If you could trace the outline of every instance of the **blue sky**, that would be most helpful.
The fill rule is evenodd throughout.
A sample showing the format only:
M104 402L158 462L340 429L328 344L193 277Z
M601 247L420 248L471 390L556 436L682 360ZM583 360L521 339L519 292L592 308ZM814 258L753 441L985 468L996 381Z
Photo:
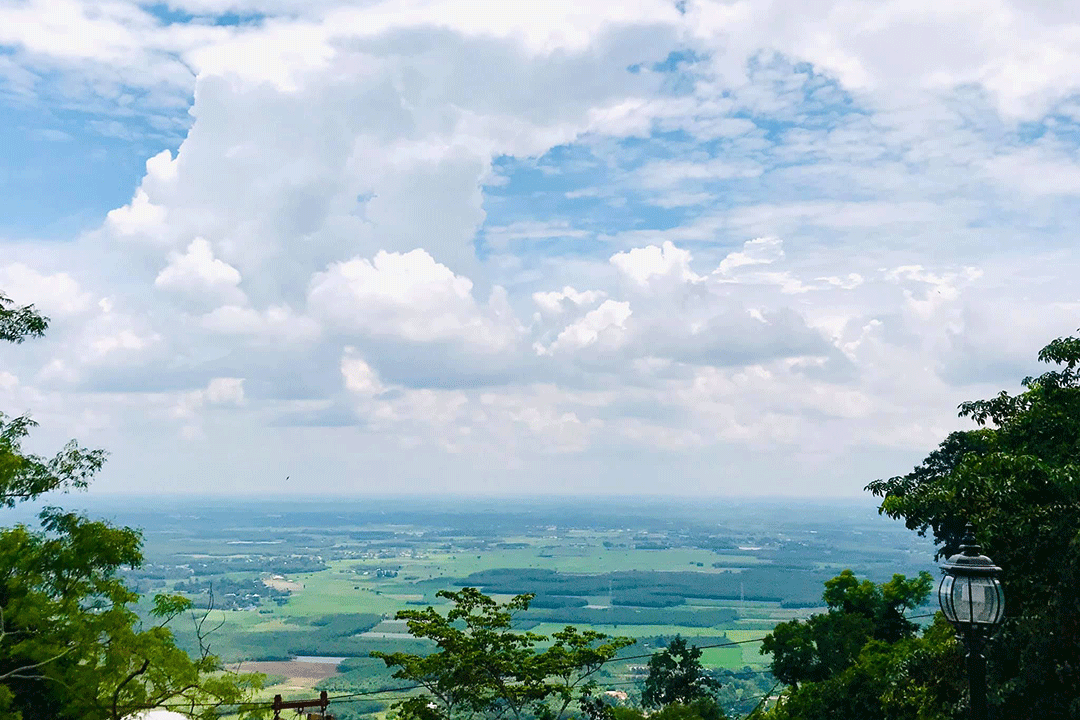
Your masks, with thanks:
M73 436L112 452L98 492L283 493L287 474L315 493L435 492L857 495L869 480L906 471L955 427L957 403L1018 386L1044 343L1080 327L1075 228L1080 220L1080 96L1076 21L1065 2L742 2L642 0L620 3L435 1L279 3L250 0L181 0L160 4L29 0L0 6L0 291L41 308L54 320L47 340L0 349L0 409L35 415L42 450Z

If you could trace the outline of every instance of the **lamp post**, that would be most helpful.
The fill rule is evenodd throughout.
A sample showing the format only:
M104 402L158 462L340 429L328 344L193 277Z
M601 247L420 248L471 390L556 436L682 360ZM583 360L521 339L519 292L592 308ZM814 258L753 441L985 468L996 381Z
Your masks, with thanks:
M942 568L943 576L938 587L938 598L942 612L962 637L967 653L967 667L969 679L970 713L971 720L987 720L986 677L986 660L983 654L986 642L1004 619L1004 595L998 576L1002 571L981 550L974 537L974 527L968 522L959 553L949 558Z

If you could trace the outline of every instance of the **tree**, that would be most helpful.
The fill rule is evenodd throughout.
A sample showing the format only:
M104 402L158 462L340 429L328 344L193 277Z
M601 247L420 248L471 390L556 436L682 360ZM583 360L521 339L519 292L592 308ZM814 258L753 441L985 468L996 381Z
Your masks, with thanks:
M33 305L25 306L18 306L0 291L0 340L15 343L21 343L27 338L43 336L48 324L48 319L39 313Z
M686 640L678 636L662 651L653 654L648 663L648 673L642 693L642 705L647 709L661 708L676 703L687 705L699 700L713 700L714 693L720 689L720 683L709 675L700 662L702 650L696 646L688 646Z
M701 697L688 703L674 702L667 705L661 709L648 715L648 720L726 720L726 716L717 702L712 697ZM642 711L636 708L619 707L610 709L610 720L645 720L646 716Z
M437 595L453 603L445 616L429 605L425 610L400 610L395 617L406 620L411 635L433 641L438 649L429 655L373 652L372 656L382 659L388 668L396 668L393 677L420 685L425 691L394 704L402 719L447 720L462 718L511 718L535 717L553 720L563 719L574 701L588 700L595 686L592 676L634 640L568 627L547 637L529 632L515 632L512 628L513 614L528 609L533 594L518 595L506 603L498 603L475 588L467 587L458 592L440 591ZM540 651L538 644L551 640L549 647Z
M20 445L36 424L27 416L11 418L0 411L0 506L12 507L19 502L36 498L51 491L85 488L90 477L100 469L106 458L103 450L85 450L72 440L54 458L46 459L21 452ZM32 306L17 306L0 292L0 340L18 344L29 338L43 337L49 321Z
M750 716L764 720L911 720L962 720L964 680L959 646L950 625L940 615L921 637L908 637L892 643L871 639L862 646L848 664L833 674L789 688L772 709Z
M125 585L118 572L141 565L141 534L129 528L120 528L50 507L42 511L39 531L20 525L0 530L0 718L78 718L115 720L168 703L186 708L193 717L216 718L219 706L238 704L261 682L259 676L224 673L220 662L203 645L201 654L193 659L177 647L167 624L190 609L190 601L178 596L157 595L149 614L152 621L146 628L133 608L139 597ZM103 450L88 450L71 441L56 456L47 459L24 452L21 444L35 425L31 418L0 415L0 506L10 507L54 491L84 488L106 459ZM0 294L0 339L14 343L43 335L49 321L32 306L18 306ZM195 619L197 634L203 640L206 615Z
M1003 391L994 398L960 404L960 416L972 418L978 428L951 434L910 473L870 483L867 488L882 499L880 511L894 518L903 518L908 527L922 534L932 531L940 557L957 553L966 521L974 523L978 541L1004 572L1002 578L1006 593L1006 621L989 648L991 699L1003 717L1024 718L1080 717L1080 592L1080 421L1080 337L1056 339L1041 350L1038 360L1058 366L1037 377L1022 380L1023 391L1015 396Z
M932 578L926 571L909 580L899 573L883 584L861 581L847 569L825 584L824 599L828 612L812 615L808 621L795 620L779 624L761 643L761 654L772 654L772 676L789 685L777 707L756 716L773 720L830 720L837 717L852 720L944 720L955 718L960 705L959 648L952 629L941 617L919 638L917 625L904 617L904 611L916 608L931 594Z
M779 624L763 640L761 653L772 655L771 671L776 678L796 688L802 683L823 681L843 671L854 663L865 645L873 639L887 644L913 637L918 626L904 617L903 611L920 606L930 594L933 579L925 571L913 580L897 573L889 582L878 585L868 580L859 581L851 570L846 570L826 582L823 599L828 609L826 613L813 615L806 621L794 620Z
M960 666L956 640L950 627L942 618L921 637L917 637L918 626L904 617L904 611L920 606L931 592L932 578L925 572L910 580L899 574L882 585L859 579L848 569L825 583L823 596L828 612L779 624L762 642L761 653L772 655L772 675L789 686L777 708L759 715L774 720L823 720L840 717L851 719L942 720L954 717L960 693L956 667Z

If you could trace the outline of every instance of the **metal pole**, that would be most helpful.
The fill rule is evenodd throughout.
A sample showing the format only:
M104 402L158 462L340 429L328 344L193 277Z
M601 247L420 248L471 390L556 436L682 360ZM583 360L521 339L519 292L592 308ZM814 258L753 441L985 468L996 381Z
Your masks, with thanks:
M970 714L971 720L988 720L986 666L986 660L982 653L982 643L973 631L967 635L967 669L969 680Z

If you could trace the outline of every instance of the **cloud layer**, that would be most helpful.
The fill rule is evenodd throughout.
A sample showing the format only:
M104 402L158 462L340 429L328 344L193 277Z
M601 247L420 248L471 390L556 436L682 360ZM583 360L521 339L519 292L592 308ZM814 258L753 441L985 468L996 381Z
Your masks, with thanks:
M877 476L902 472L956 426L955 404L1011 386L1032 371L1039 346L1080 326L1073 236L1080 193L1080 91L1075 73L1080 26L1045 3L666 2L580 3L385 2L361 4L178 0L165 11L122 2L96 4L65 1L0 7L0 101L50 114L68 107L85 116L84 128L137 147L157 143L124 205L101 208L88 230L62 241L0 240L0 290L22 302L34 302L54 320L49 339L1 351L0 408L35 412L47 440L75 435L114 452L102 488L137 492L152 476L183 492L287 492L283 477L303 477L307 492L627 492L851 495Z

